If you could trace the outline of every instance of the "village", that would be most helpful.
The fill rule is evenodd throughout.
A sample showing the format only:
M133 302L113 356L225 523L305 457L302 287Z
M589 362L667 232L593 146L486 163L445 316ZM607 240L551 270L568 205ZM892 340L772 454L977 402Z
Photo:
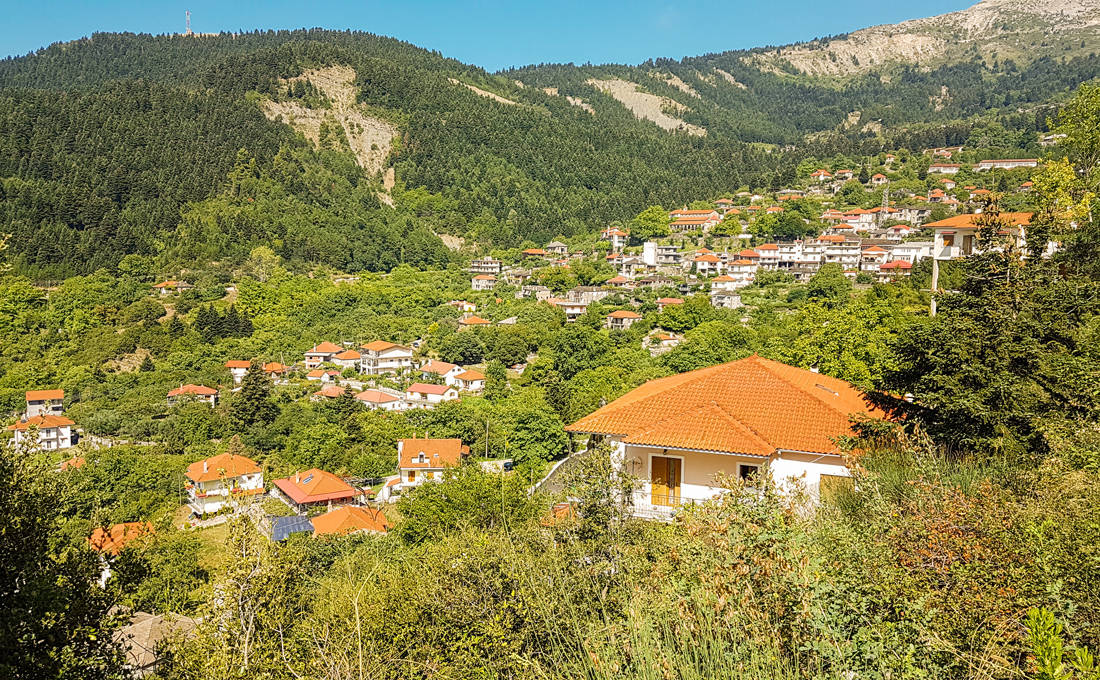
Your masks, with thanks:
M779 189L769 194L745 192L667 212L667 234L637 242L626 225L603 228L596 249L575 249L558 240L499 257L477 256L469 264L471 298L507 295L524 304L546 305L560 311L566 324L578 323L594 305L610 303L615 307L601 318L608 333L625 332L652 313L683 305L690 295L704 296L715 309L736 310L743 307L741 292L773 272L796 284L808 281L828 265L859 285L901 281L925 260L948 262L980 252L980 216L991 189L955 182L962 165L939 162L963 151L957 148L928 150L927 194L891 192L889 175L876 171L858 188L868 195L881 195L881 205L868 209L842 203L856 179L853 170L819 168L809 173L803 187ZM841 483L849 474L831 439L843 431L849 413L864 410L852 385L755 356L737 362L650 383L601 408L566 428L573 440L571 456L609 438L617 461L644 480L635 500L638 516L669 519L683 503L701 502L721 492L713 479L717 471L749 479L765 464L785 480L801 480L816 495ZM299 470L289 477L269 478L262 464L240 453L225 452L189 464L183 483L190 527L209 526L236 512L256 513L255 499L266 496L285 504L286 516L255 517L275 541L303 531L315 535L387 532L386 507L419 485L439 481L472 455L462 439L406 438L395 441L396 463L388 476L357 480L318 468ZM425 410L486 391L486 363L460 365L424 352L423 339L404 344L381 339L355 342L321 339L296 361L242 357L224 361L224 382L217 384L181 383L163 395L168 408L200 403L213 409L252 379L274 386L306 386L309 402L345 401L379 413ZM80 442L79 426L66 415L63 389L27 390L25 411L9 429L13 446L51 451L73 448ZM456 311L458 334L517 323L517 316L493 319L475 302L456 298L445 304ZM609 274L598 284L552 289L547 274L592 261ZM111 553L151 529L146 520L112 526L92 542ZM1038 160L982 160L968 169L971 176L992 176L996 171L1025 173L1039 166ZM798 238L767 240L759 228L764 217L773 225L788 211L805 234ZM643 347L656 356L677 346L683 337L658 324L642 338ZM1017 247L1023 249L1031 212L1002 213ZM153 284L153 297L176 298L195 288L182 277ZM735 418L718 433L699 432L690 423L716 407L716 418ZM782 411L794 408L789 417L818 424L799 433L784 432ZM513 460L480 460L487 472L510 474ZM85 453L61 461L62 471L82 467ZM520 376L533 355L507 367L510 377ZM1023 178L1013 194L1024 197L1032 184ZM889 173L897 158L885 153L881 169ZM718 437L732 441L704 445L694 439ZM822 209L814 220L804 217L808 205ZM717 393L729 402L712 402L703 397ZM93 437L94 445L111 445L112 441ZM836 404L821 404L823 393ZM808 419L806 408L821 414Z

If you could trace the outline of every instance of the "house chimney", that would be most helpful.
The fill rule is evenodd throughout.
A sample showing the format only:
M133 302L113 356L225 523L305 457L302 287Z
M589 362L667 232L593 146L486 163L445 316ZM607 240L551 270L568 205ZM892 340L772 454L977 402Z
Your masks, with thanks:
M204 474L208 472L208 461L204 459L203 464L203 472Z
M296 472L295 479L295 484L300 483L300 471L298 472Z

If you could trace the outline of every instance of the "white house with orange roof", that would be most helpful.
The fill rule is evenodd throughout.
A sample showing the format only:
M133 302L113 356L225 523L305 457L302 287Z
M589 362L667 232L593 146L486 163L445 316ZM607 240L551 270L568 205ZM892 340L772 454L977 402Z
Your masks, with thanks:
M304 353L304 363L307 369L315 368L326 362L330 362L335 355L344 351L344 348L339 345L327 341L319 344Z
M820 183L831 181L833 178L833 174L824 169L819 169L810 174L810 179Z
M888 178L884 174L880 173L876 173L870 177L870 184L874 186L880 186L888 182Z
M406 407L403 398L377 389L369 389L358 393L354 396L358 401L369 408L377 410L396 411L402 410Z
M465 456L469 455L469 447L462 444L461 439L402 439L397 442L399 478L398 490L404 490L426 482L441 480L446 469L459 466Z
M610 330L625 330L631 327L635 323L643 318L639 313L629 310L615 310L609 314L605 321L605 326Z
M486 376L479 371L471 369L466 369L454 376L452 385L461 391L476 392L480 392L485 388Z
M52 415L59 416L63 414L64 389L48 389L46 390L30 390L25 392L25 417L30 418L42 415Z
M957 164L934 163L929 166L928 171L929 174L957 174L961 169L961 165Z
M923 259L931 257L934 245L934 241L908 241L894 244L890 249L890 259L895 260L903 260L915 264Z
M601 240L610 242L612 252L619 252L626 247L629 236L628 232L612 227L604 230L601 235Z
M461 318L458 323L459 325L459 330L463 330L471 328L480 327L491 325L491 322L479 316L473 314L469 314Z
M912 269L912 264L904 260L891 260L881 264L876 273L877 279L881 282L885 282L909 275Z
M311 508L324 507L330 510L334 507L356 502L362 497L362 492L338 476L318 468L314 468L301 472L297 472L290 477L273 480L271 494L281 500L298 513L304 513Z
M164 297L172 294L186 291L194 288L193 285L185 281L168 280L153 285L153 289L159 292L160 296Z
M420 383L413 383L406 389L405 396L406 408L430 408L442 402L458 399L459 395L457 388L450 385L440 385Z
M362 357L360 366L362 372L368 375L377 375L385 373L396 374L412 368L413 364L413 350L409 347L386 341L378 340L360 346Z
M174 405L181 402L190 400L205 403L212 407L216 406L218 398L218 390L204 385L184 384L179 387L169 391L167 394L167 400L169 405Z
M479 274L472 277L471 284L472 289L476 291L481 291L492 290L497 282L497 276L490 274Z
M244 360L229 360L225 362L225 367L228 369L235 384L241 383L250 366L250 361Z
M559 308L564 312L566 318L566 322L573 322L587 311L588 303L581 301L557 298L550 298L545 301Z
M227 504L231 505L241 497L260 495L264 493L264 486L262 469L256 462L247 457L230 453L223 453L191 464L186 471L188 498L188 503L193 513L199 516L220 511Z
M683 305L685 301L681 298L663 297L657 299L656 302L659 312L663 312L666 307L670 306Z
M859 270L865 272L875 274L878 270L880 265L890 259L891 252L885 248L877 245L873 245L863 249L860 256L859 265Z
M721 274L724 268L724 264L719 256L710 252L696 255L693 259L693 264L697 273L702 276L707 276Z
M767 243L756 247L755 250L759 257L758 265L761 269L774 270L779 268L780 257L778 245L774 243Z
M737 259L728 264L726 270L726 274L732 281L729 290L735 290L746 287L752 284L755 279L755 275L758 268L757 263L749 259Z
M980 253L982 248L979 242L981 227L979 221L982 216L978 214L962 214L924 225L934 230L935 238L933 249L933 258L939 260L948 260ZM1030 224L1033 213L1025 212L1014 212L1010 213L1000 213L999 217L1007 226L1002 235L1011 238L1019 249L1026 249L1026 227Z
M360 367L362 356L359 351L352 349L348 349L334 355L330 362L344 369L352 368L358 371Z
M846 382L808 370L792 367L754 355L745 359L650 381L565 428L569 432L590 435L589 448L600 442L610 445L612 460L637 480L632 501L635 514L658 518L670 517L682 505L702 502L724 493L723 478L739 479L749 486L758 484L766 471L783 490L803 489L813 497L849 484L851 475L835 439L852 433L852 416L883 417L884 413L868 405L862 392Z
M420 372L425 377L435 377L443 380L446 385L454 385L454 378L465 370L459 365L438 360L430 360L420 365Z
M44 450L55 450L69 448L75 443L72 434L72 428L76 423L63 415L41 414L19 420L6 428L13 433L13 443L16 447L31 445L32 432L37 432L37 446Z

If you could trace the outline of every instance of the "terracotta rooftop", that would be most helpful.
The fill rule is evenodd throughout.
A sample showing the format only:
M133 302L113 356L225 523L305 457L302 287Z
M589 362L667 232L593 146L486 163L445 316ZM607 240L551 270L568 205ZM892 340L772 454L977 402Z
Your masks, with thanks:
M40 429L61 427L74 425L75 422L63 416L49 415L41 415L19 421L7 427L8 431L22 431L27 429L32 426L37 427Z
M140 537L155 534L153 526L150 522L131 522L111 525L106 531L101 527L96 528L88 539L88 543L94 550L116 556L129 543Z
M341 352L345 348L330 342L325 341L317 345L305 354L333 354Z
M273 483L296 504L321 502L346 499L352 498L360 493L337 475L315 468L281 479L276 479Z
M25 393L26 402L37 401L62 401L64 398L64 390L60 389L49 389L45 390L30 390Z
M925 224L925 228L956 228L971 227L975 226L975 220L982 216L979 214L963 214L954 216L941 220ZM1028 212L1003 212L999 214L999 218L1012 226L1030 225L1033 213Z
M380 340L376 340L360 346L361 348L373 352L380 352L395 348L400 348L405 349L404 346L394 343Z
M834 437L851 433L849 415L855 413L883 417L881 412L868 406L859 390L840 380L753 355L748 358L648 382L566 428L566 431L616 435L629 444L764 456L783 450L817 453L837 453Z
M460 439L452 438L450 439L404 439L399 441L399 468L437 468L460 465L462 456L469 453L469 447L463 445ZM419 457L423 452L425 461L419 463Z
M201 482L219 480L223 475L228 479L261 472L259 465L251 459L245 456L222 453L207 459L198 461L189 465L186 474L188 478L194 482Z
M617 310L609 313L609 318L626 319L638 319L643 318L638 313L628 310Z
M447 362L435 360L432 360L422 366L420 370L426 373L430 373L442 376L459 367L457 365Z
M400 400L399 398L379 390L365 390L355 395L355 398L361 401L369 403L389 403Z
M378 509L358 506L346 505L314 518L313 517L314 535L343 535L361 532L371 532L386 533L389 524L384 514Z
M178 388L169 391L167 397L180 396L186 394L201 396L208 396L217 394L217 390L203 385L186 384Z
M407 388L407 392L412 393L440 395L444 395L450 387L446 385L439 385L420 383L413 383Z

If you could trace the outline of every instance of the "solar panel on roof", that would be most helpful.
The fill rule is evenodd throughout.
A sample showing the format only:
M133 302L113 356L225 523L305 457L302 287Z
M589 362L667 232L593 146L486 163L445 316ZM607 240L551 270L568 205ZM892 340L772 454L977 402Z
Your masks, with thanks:
M311 519L309 517L295 516L288 516L286 517L275 517L271 519L272 533L272 540L277 541L282 541L289 537L292 533L308 532L312 533L314 529Z

